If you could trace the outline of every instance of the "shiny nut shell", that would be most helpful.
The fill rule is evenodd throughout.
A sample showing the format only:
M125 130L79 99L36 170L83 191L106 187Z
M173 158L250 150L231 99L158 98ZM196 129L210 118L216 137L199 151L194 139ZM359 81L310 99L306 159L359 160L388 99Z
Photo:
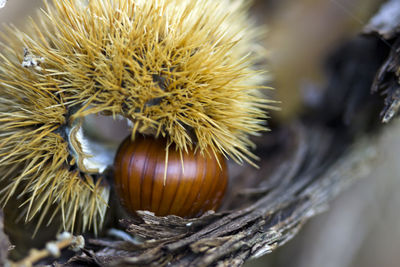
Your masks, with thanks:
M137 136L133 142L129 136L120 146L115 159L115 184L122 203L129 211L133 212L137 210L149 210L159 216L163 216L172 214L184 217L192 217L199 216L209 210L214 210L218 208L225 192L228 179L226 161L220 154L217 161L212 153L208 156L203 156L199 153L182 153L184 166L183 170L179 152L172 145L169 149L166 178L164 186L166 139L156 139L149 137ZM218 165L218 160L221 166Z

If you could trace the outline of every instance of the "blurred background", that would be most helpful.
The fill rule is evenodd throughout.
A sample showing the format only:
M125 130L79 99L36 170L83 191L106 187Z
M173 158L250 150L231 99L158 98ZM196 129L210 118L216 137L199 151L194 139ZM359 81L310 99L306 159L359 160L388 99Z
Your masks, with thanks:
M267 266L304 267L368 267L372 266L391 267L399 267L400 257L400 196L397 192L400 188L400 165L397 161L397 155L400 151L400 143L397 139L400 132L400 125L395 121L379 139L379 159L373 173L353 185L333 201L326 212L310 220L296 237L281 248L259 259L248 262L247 267ZM282 111L271 114L275 121L288 121L302 111L305 102L309 103L321 93L319 88L324 88L326 81L324 73L324 63L327 57L339 46L356 35L368 21L371 15L375 13L383 1L377 0L253 0L252 15L260 26L268 31L263 44L268 50L269 60L268 62L276 99L281 101ZM8 0L6 7L0 10L0 23L11 23L23 28L28 14L34 15L36 7L43 5L41 0Z

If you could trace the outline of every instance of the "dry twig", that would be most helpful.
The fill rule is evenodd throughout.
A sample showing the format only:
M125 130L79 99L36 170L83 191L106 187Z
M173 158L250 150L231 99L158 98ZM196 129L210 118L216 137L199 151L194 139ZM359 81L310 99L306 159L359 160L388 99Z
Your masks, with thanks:
M83 248L85 244L83 236L74 236L69 233L65 232L57 236L57 241L47 243L44 249L40 250L32 249L27 257L17 262L9 262L8 266L13 267L28 267L32 266L39 261L46 258L50 256L55 257L59 257L61 254L61 250L68 247L76 251L78 251Z

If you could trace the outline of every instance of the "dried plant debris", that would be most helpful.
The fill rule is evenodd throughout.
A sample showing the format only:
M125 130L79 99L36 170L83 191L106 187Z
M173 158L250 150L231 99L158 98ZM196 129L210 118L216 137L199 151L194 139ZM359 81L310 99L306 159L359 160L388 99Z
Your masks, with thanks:
M370 21L364 29L364 33L378 35L379 40L384 43L389 54L386 60L382 64L375 77L371 90L373 94L379 92L385 96L384 105L381 114L381 121L388 124L394 117L398 115L400 108L400 60L399 56L400 50L400 2L396 0L392 0L386 2L377 13Z
M400 36L391 47L391 51L388 57L381 67L377 74L373 85L371 89L373 93L380 92L385 96L384 104L384 108L381 113L382 121L383 122L387 123L399 113L400 107Z
M80 251L85 245L85 239L81 236L76 236L76 237L71 234L67 232L63 232L57 236L57 240L47 243L44 249L40 250L35 249L31 249L28 256L21 260L17 262L13 262L11 261L7 262L7 266L12 267L25 267L32 266L41 260L49 256L59 258L61 254L61 250L68 247L72 250L76 251Z
M71 258L65 266L215 266L241 266L246 260L264 255L283 245L295 235L307 219L326 209L328 202L355 179L365 176L370 169L375 156L374 140L370 138L362 140L351 146L341 134L335 134L323 127L295 123L291 128L276 131L272 137L279 144L259 143L260 150L273 151L281 163L271 168L268 156L262 159L258 173L264 192L257 188L244 190L240 181L255 169L247 168L233 178L231 192L227 201L229 205L240 199L242 207L219 213L208 213L199 218L191 219L184 219L176 216L158 217L148 212L138 211L138 218L121 221L122 226L135 238L136 242L102 238L88 240L86 248L81 255ZM282 136L289 138L290 142L279 141Z
M383 4L381 8L378 12L369 22L366 26L364 30L367 33L377 33L382 36L386 39L392 38L395 34L400 32L400 1L396 0L390 0Z
M40 56L33 55L29 50L28 48L24 48L24 56L21 66L25 68L31 68L31 67L39 71L43 69L39 66L39 65L44 62L44 58Z

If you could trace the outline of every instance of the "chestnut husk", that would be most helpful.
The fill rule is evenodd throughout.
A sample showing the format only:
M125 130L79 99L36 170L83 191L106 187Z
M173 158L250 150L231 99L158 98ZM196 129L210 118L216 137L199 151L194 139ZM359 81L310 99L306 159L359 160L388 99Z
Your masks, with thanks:
M375 138L382 130L382 125L377 122L384 103L380 96L368 94L373 82L360 79L360 75L364 76L366 69L361 69L349 76L337 71L347 64L368 67L368 77L373 77L390 51L378 37L362 37L335 55L340 62L330 63L331 81L336 82L324 90L323 103L330 103L311 108L290 122L283 124L275 122L271 126L273 131L255 140L258 146L259 163L260 169L256 170L249 166L229 166L233 174L227 196L221 211L217 213L208 213L197 219L184 219L176 216L158 217L146 212L137 212L137 218L114 221L113 226L118 226L128 233L140 237L137 243L108 238L87 236L88 244L83 253L57 261L58 263L68 261L67 266L83 266L111 264L115 266L165 265L169 264L173 266L208 265L219 263L223 266L239 266L247 259L259 257L283 245L294 236L308 219L322 211L333 198L355 180L364 176L363 170L374 160ZM358 61L361 54L370 56L363 65ZM331 98L333 90L340 96L336 100ZM398 88L398 84L394 83L394 88ZM354 101L342 101L350 98ZM373 51L380 51L379 56Z

